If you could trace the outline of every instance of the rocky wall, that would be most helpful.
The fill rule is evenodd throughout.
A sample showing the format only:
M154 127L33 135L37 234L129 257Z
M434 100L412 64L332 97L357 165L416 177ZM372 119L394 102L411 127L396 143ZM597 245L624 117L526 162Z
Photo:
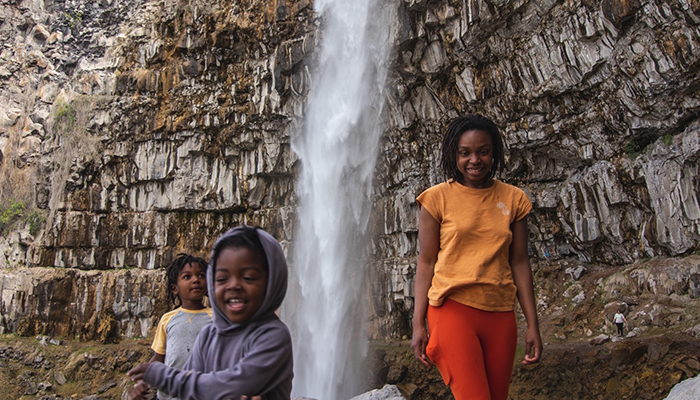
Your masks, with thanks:
M177 252L186 251L206 257L213 240L228 227L241 223L258 224L270 230L288 250L293 249L298 161L289 142L302 131L306 97L315 78L314 56L321 24L308 0L162 1L89 2L78 0L44 2L9 0L0 2L0 180L2 207L22 200L26 217L32 209L46 220L23 218L2 226L0 266L9 274L2 287L4 328L12 330L30 309L12 294L15 267L75 274L157 273ZM674 2L613 0L566 1L434 0L385 0L386 7L396 7L393 48L383 117L385 129L376 168L370 231L373 260L367 289L372 297L370 335L376 338L409 335L417 248L418 210L414 199L421 191L443 179L438 167L440 136L450 119L466 112L480 112L492 117L504 132L509 169L500 179L523 187L535 205L529 222L532 264L572 261L620 268L651 256L681 257L696 251L700 236L698 190L698 61L700 2L688 0ZM87 315L52 330L74 333ZM128 316L120 322L125 333L140 334L141 327L129 328ZM163 295L139 285L141 296L159 299Z
M309 78L306 55L315 45L315 19L310 2L173 2L167 1L81 2L9 2L0 5L2 39L0 145L2 152L2 202L23 205L24 214L3 226L1 267L9 270L3 282L3 327L15 331L22 316L36 315L43 320L50 314L57 322L37 324L37 333L73 334L102 310L107 298L90 302L85 296L96 289L89 282L70 292L82 308L98 310L96 314L72 313L59 314L36 308L44 297L60 306L67 300L51 294L54 282L64 279L100 280L102 296L122 292L158 303L166 293L156 285L144 286L135 281L109 278L126 272L145 277L159 273L178 252L187 251L206 258L216 236L241 223L264 226L288 248L294 227L296 158L289 144L303 113ZM144 335L143 319L155 306L139 314L123 312L130 307L115 301L113 308L124 335ZM25 217L32 212L44 217L39 230ZM51 280L38 279L55 269ZM17 275L16 267L31 267Z
M148 331L171 306L167 302L164 271L129 270L109 271L83 271L65 268L24 268L4 271L0 277L3 312L0 333L15 332L28 336L45 333L63 337L77 337L83 340L117 340L121 336L147 336ZM100 331L105 331L105 335L100 338ZM110 323L118 329L109 328Z
M493 118L501 128L507 147L508 171L500 178L523 188L535 205L529 218L531 257L535 270L539 264L565 263L569 260L618 268L649 257L689 255L698 249L698 133L698 58L700 5L696 2L631 1L617 0L566 2L544 1L434 1L406 0L401 7L400 34L388 89L385 135L377 169L373 233L374 262L372 284L379 296L373 303L375 332L379 337L410 335L413 278L417 253L417 206L414 200L420 192L444 179L439 169L439 145L442 131L451 118L467 112L480 112ZM668 285L687 285L687 274L669 275Z

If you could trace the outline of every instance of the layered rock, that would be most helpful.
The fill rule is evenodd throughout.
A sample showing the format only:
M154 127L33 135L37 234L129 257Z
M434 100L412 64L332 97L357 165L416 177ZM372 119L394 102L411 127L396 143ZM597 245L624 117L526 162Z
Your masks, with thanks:
M576 261L615 267L658 255L682 256L697 248L698 147L697 94L688 88L698 83L694 50L700 43L697 30L699 9L695 3L637 2L612 1L571 3L539 2L488 2L484 1L444 2L406 1L388 99L387 128L377 174L374 240L377 262L374 267L377 290L389 294L389 302L382 297L374 303L376 314L397 316L378 323L381 334L408 334L406 319L412 308L411 288L417 250L417 207L413 199L424 189L443 180L438 167L440 135L449 118L467 112L481 112L492 117L502 129L508 150L509 171L500 178L524 188L535 205L530 221L530 243L534 265ZM687 285L687 277L677 283Z
M51 332L55 335L65 337L79 337L84 340L113 340L123 336L146 336L153 324L157 323L159 315L170 307L166 302L165 274L161 271L132 270L104 271L81 271L74 269L52 268L30 268L22 269L4 270L0 282L3 309L1 329L30 336L44 332ZM119 331L100 337L100 332L113 320ZM66 320L75 322L67 325Z
M49 333L76 333L92 316L68 312L62 316L40 305L40 292L50 290L53 281L64 279L100 280L100 293L135 294L154 303L137 313L123 311L131 306L83 297L96 287L88 285L71 293L82 308L98 312L111 305L125 335L146 335L145 318L157 318L166 307L155 303L165 295L160 278L149 287L127 280L118 285L114 277L126 269L145 280L166 264L182 250L206 257L215 238L229 227L244 223L266 227L286 246L293 232L295 157L288 144L308 91L308 74L302 61L315 42L310 3L302 1L273 5L262 2L243 4L148 2L96 3L78 1L48 5L3 3L3 37L14 39L17 45L5 48L3 84L2 146L4 175L16 177L25 172L34 187L29 196L18 197L22 184L5 186L2 200L34 206L47 217L44 228L33 232L23 219L16 233L3 239L3 268L48 266L61 269L47 282L43 268L8 272L3 287L4 329L15 330L20 317L37 313L42 322L36 329ZM52 318L60 327L47 326L45 319ZM67 301L56 296L56 308ZM87 273L75 270L117 270Z
M128 280L120 290L112 277L124 273L145 277L164 266L180 250L206 256L214 239L227 228L242 223L262 225L290 249L294 242L296 158L289 141L302 131L305 101L315 75L314 57L321 25L309 1L182 2L137 0L95 3L78 0L63 2L5 2L0 5L0 137L2 202L20 201L46 218L45 226L23 219L2 237L0 265L8 271L2 287L4 329L16 329L19 319L35 311L41 318L40 329L74 333L92 317L67 313L60 327L47 325L51 307L36 305L52 284L39 278L55 274L80 281L99 275L111 294L123 290L160 300L164 293ZM503 130L510 170L500 178L524 188L535 205L530 221L532 260L537 269L552 264L626 266L646 257L687 255L696 249L699 237L698 168L698 57L700 8L696 2L634 2L610 0L580 2L453 0L386 0L398 16L392 28L394 43L384 115L385 129L375 175L371 230L373 260L368 288L372 295L370 335L380 337L409 335L417 248L418 210L414 200L421 191L443 179L438 167L440 135L451 118L469 111L491 116ZM98 304L111 304L126 336L143 333L137 314L124 313L110 300ZM669 278L663 285L688 287L686 275ZM20 288L9 282L26 282L22 276L36 276ZM19 291L32 293L21 306ZM57 268L48 275L42 267Z

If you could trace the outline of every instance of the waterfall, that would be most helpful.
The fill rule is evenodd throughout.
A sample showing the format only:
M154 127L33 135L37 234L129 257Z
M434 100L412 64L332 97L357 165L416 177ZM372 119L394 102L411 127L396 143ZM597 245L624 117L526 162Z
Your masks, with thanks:
M367 256L367 230L371 204L371 185L378 144L382 131L380 116L383 105L383 91L390 51L389 31L392 24L388 2L373 0L316 0L314 5L322 20L317 70L314 76L303 130L291 143L301 162L301 169L297 185L298 216L291 259L290 293L282 311L282 317L289 324L294 340L295 374L293 396L313 397L322 400L348 399L363 390L364 368L363 363L367 346L364 327L367 292L365 274L369 260Z

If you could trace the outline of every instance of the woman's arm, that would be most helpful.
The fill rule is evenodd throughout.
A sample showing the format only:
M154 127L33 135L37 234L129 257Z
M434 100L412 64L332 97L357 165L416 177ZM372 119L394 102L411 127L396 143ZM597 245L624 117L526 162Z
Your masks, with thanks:
M430 362L425 352L426 347L428 340L428 335L425 322L428 304L428 291L431 285L436 261L439 248L439 237L440 225L424 207L421 207L419 225L419 255L415 279L413 329L413 334L411 346L413 348L414 354L423 364L430 367Z
M526 341L526 351L523 364L533 364L539 361L543 348L540 333L533 284L532 273L528 253L528 230L526 217L511 224L511 229L513 236L513 240L510 247L510 263L513 277L517 290L517 296L522 310L527 322Z

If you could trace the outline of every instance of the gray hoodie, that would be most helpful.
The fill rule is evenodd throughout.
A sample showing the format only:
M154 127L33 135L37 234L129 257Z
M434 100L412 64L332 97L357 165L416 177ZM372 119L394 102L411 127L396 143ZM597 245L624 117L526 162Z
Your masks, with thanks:
M285 296L287 287L287 264L280 244L268 233L260 229L256 229L268 260L268 280L265 298L260 308L250 320L239 324L232 323L213 300L211 305L213 310L213 322L202 329L194 343L190 356L183 370L173 369L161 363L152 363L142 379L151 386L182 400L237 400L243 395L251 396L262 395L265 400L289 400L292 386L293 366L291 336L286 326L275 314ZM213 252L207 272L207 287L210 294L214 293L214 276L216 262ZM223 239L241 233L242 226L230 230L220 237L214 247Z

